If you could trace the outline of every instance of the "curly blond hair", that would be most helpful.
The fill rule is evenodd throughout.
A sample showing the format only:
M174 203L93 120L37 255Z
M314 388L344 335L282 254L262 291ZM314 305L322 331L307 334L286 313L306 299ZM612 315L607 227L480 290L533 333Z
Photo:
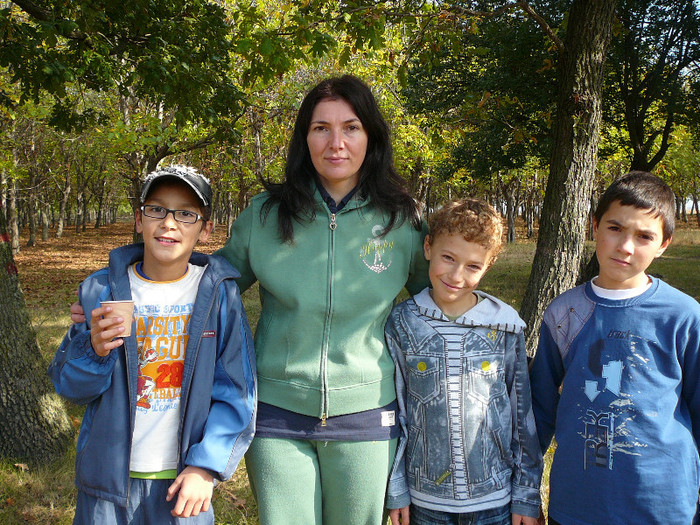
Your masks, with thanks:
M495 262L503 246L503 224L501 216L493 207L483 200L470 198L446 202L441 208L431 214L429 221L429 234L428 241L431 245L433 241L440 234L459 234L468 242L479 244L491 252L491 258L489 266Z

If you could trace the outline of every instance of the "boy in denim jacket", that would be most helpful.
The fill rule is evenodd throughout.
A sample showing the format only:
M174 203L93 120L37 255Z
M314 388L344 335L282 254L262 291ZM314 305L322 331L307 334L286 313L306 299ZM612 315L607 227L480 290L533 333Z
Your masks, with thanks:
M523 330L525 326L513 308L476 288L502 248L502 222L495 210L485 202L473 198L448 203L432 215L429 222L430 231L424 242L425 257L430 263L429 275L431 286L393 309L386 326L386 339L395 362L401 436L388 488L387 503L393 525L409 522L409 503L411 525L442 523L461 523L499 525L523 524L535 525L539 516L542 463L531 405L530 389Z

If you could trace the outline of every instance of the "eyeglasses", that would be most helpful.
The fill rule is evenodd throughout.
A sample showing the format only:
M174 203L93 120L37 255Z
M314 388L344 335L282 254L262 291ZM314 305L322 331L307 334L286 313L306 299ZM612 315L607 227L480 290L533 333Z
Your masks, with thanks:
M165 219L170 212L176 221L188 224L193 224L204 217L194 212L187 210L175 210L166 208L161 206L151 205L142 205L140 208L143 214L148 217L156 219Z

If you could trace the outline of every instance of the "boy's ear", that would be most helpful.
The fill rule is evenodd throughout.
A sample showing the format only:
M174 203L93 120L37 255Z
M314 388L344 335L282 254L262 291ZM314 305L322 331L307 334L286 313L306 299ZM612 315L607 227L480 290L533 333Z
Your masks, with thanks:
M598 227L598 222L595 217L592 219L593 225L593 234L595 240L596 238Z
M430 244L431 238L430 240L430 235L426 235L424 242L423 249L424 247L424 256L426 260L430 261L431 256L430 253L431 246Z
M203 221L203 226L201 230L198 238L198 242L205 243L207 242L210 236L213 229L213 221L209 220L207 221Z
M655 257L656 258L660 257L668 247L672 241L672 237L670 237L664 241L659 249L656 254Z
M140 209L136 209L135 212L135 227L136 231L139 235L143 233L143 226L142 213Z

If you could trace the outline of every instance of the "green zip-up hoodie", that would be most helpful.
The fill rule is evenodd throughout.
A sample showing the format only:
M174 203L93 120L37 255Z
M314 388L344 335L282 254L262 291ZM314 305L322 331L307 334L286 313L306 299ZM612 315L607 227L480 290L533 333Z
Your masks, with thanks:
M230 239L218 254L224 256L241 274L238 284L242 292L259 280L262 309L255 336L259 393L260 401L299 413L322 418L374 409L386 405L395 399L394 366L384 341L384 326L395 299L405 285L412 294L428 285L428 265L424 258L422 245L425 232L416 231L408 220L381 237L386 218L367 201L355 195L337 215L332 215L316 190L316 217L312 222L294 223L294 243L282 243L277 230L277 207L272 208L264 223L259 212L267 197L266 193L256 196L234 223Z

